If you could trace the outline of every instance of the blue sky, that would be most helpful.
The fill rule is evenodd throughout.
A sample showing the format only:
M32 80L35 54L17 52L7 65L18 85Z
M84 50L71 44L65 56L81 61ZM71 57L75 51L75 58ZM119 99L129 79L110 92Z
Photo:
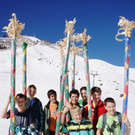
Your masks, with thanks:
M133 0L75 0L25 0L21 1L15 0L9 0L7 1L1 1L0 16L0 31L3 31L3 27L8 25L10 17L11 18L12 13L16 13L17 17L20 22L25 23L25 28L22 32L22 34L26 34L30 36L36 35L36 37L42 40L47 40L55 42L65 37L64 33L65 25L65 20L71 21L75 18L77 21L75 25L75 33L79 33L83 32L84 28L87 28L87 32L92 38L88 43L89 48L88 53L89 51L89 59L100 59L110 63L114 65L120 66L124 66L124 50L125 46L124 42L119 42L115 40L115 36L119 28L118 26L119 16L123 16L131 21L131 20L135 20L135 1ZM131 50L130 67L135 68L135 28L132 33L131 42ZM1 37L6 33L0 32Z

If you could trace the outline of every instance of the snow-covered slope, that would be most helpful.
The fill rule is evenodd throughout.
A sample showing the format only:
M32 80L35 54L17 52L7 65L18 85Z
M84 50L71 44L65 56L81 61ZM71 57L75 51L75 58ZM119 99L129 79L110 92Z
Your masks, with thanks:
M23 38L28 39L34 42L35 41L41 41L41 40L35 37L29 36L23 36Z
M37 89L37 94L36 96L42 101L43 107L48 102L47 95L47 91L50 89L55 89L57 92L59 98L59 94L60 88L59 89L60 81L61 63L61 59L60 54L58 49L54 47L53 46L52 44L48 45L44 45L39 42L41 40L39 40L36 45L30 46L28 46L27 51L27 86L31 84L32 84L36 85ZM124 79L124 68L115 66L100 60L94 59L90 60L89 61L91 86L92 88L94 82L95 85L101 87L102 91L102 100L103 100L107 97L112 97L116 100L117 108L118 111L122 112L122 109L123 97L120 97L120 95L123 91ZM1 94L0 107L0 114L6 103L10 90L10 76L11 52L10 50L6 50L4 51L0 51L0 90ZM135 86L135 69L130 69L129 78L130 76L129 83L129 93L128 112L128 116L131 122L132 128L132 133L130 134L134 135L135 133L134 129L135 127L134 119L135 117L135 106L131 104L134 102L135 94L135 90L134 92ZM84 59L80 56L76 55L76 78L75 85L78 90L83 86L86 85L85 76L84 63ZM22 91L22 49L18 47L17 49L16 70L16 93L18 93ZM4 135L8 135L9 120L4 119L4 120L0 118L0 134ZM71 59L70 57L69 66L69 72L71 71ZM93 82L93 75L91 74L97 74L95 77L95 81ZM69 79L70 87L70 91L71 89L71 79ZM28 37L32 40L33 40L33 37ZM69 78L71 78L71 74L69 73ZM34 41L38 41L35 38Z

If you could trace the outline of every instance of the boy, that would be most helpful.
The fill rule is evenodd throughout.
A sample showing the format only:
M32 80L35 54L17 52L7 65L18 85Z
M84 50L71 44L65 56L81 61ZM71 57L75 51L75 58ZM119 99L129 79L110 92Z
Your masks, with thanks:
M25 133L23 134L27 134L29 133L29 129L35 130L34 127L34 122L32 118L32 116L30 110L25 108L25 106L27 101L26 100L26 96L20 93L21 94L17 94L15 100L18 107L17 108L16 110L15 108L15 130L16 134L22 133L21 134ZM1 115L2 118L9 118L10 116L10 111L7 112L9 104L10 104L10 97L9 95L8 101ZM29 127L30 126L32 127Z
M101 100L101 94L102 92L100 88L98 87L93 87L91 90L91 94L93 98L92 103L91 101L92 107L92 118L90 117L88 117L88 106L85 107L83 113L84 113L84 117L87 119L88 118L93 124L94 134L96 135L96 132L97 128L96 130L96 125L98 121L99 116L100 116L105 113L106 113L105 105L104 104Z
M81 107L78 102L79 97L79 93L78 90L74 89L70 91L69 96L71 100L70 104L69 102L65 102L65 106L62 113L61 118L61 124L63 125L65 122L66 114L69 113L69 115L70 115L69 110L73 107L77 106L81 108ZM70 118L71 118L72 117L70 117Z
M33 116L35 128L37 131L38 129L39 135L42 135L43 130L44 118L43 109L41 101L37 98L35 97L37 90L35 86L34 85L30 85L28 88L27 92L28 96L27 101L27 107L30 108L31 111Z
M69 131L69 135L94 135L91 122L89 120L83 119L82 118L82 113L81 109L77 106L76 107L72 107L70 110L71 115L72 119L72 120L67 123L65 123L62 127L61 132L64 133L68 133Z
M123 119L120 113L116 112L116 104L114 100L115 99L108 97L110 98L106 98L104 102L105 102L105 107L107 111L108 112L99 117L99 118L96 128L97 126L97 134L95 135L101 135L101 132L99 131L103 130L103 135L121 135L121 127L122 123L125 123L126 125L126 135L129 135L130 133L130 123L127 117L123 117Z
M81 86L80 92L82 99L77 101L79 102L78 103L82 106L85 107L83 106L87 105L87 96L86 91L87 93L86 88L84 85L82 88Z
M45 107L44 108L45 121L44 124L45 128L44 126L44 135L55 135L56 122L57 118L57 116L56 118L57 114L58 104L56 90L55 92L52 88L51 90L49 90L47 94L49 99L49 101Z

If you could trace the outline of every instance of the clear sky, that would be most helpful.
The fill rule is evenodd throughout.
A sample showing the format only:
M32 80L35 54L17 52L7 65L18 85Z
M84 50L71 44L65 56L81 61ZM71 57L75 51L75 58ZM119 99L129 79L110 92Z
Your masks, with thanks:
M3 31L3 27L8 25L10 17L11 18L12 13L16 13L17 17L20 22L25 23L25 28L22 33L30 36L34 36L34 35L38 38L42 40L47 40L55 42L65 37L64 33L65 25L65 20L69 21L75 18L77 21L75 25L75 33L79 33L83 32L84 28L87 28L87 34L91 36L92 38L88 43L89 48L88 53L89 51L89 58L94 59L100 59L115 65L122 66L124 65L124 52L125 44L123 40L123 42L119 42L115 40L115 36L119 28L118 26L119 16L123 16L130 21L135 20L135 0L21 0L23 1L15 0L10 0L4 1L1 0L0 17L0 31ZM132 33L131 42L131 50L130 67L135 68L135 28ZM6 33L0 32L0 38Z

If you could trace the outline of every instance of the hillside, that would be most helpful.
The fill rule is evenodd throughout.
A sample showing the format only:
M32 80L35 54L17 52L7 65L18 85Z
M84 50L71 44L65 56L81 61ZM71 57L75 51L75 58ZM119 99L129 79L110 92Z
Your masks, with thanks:
M57 92L59 98L59 87L61 67L61 59L58 47L55 47L54 44L50 43L46 43L40 42L40 40L34 44L28 47L27 50L27 86L31 84L32 84L36 85L37 89L37 97L42 101L43 107L48 102L47 95L47 91L50 89L55 89ZM91 86L92 88L93 84L93 77L91 74L96 73L94 84L97 86L101 87L102 91L102 100L103 100L107 97L111 96L112 97L116 100L117 108L118 111L122 112L122 107L123 97L120 97L120 94L123 93L124 76L124 68L122 67L118 67L110 64L104 61L95 59L90 59L89 62ZM11 51L9 50L0 50L0 87L1 93L0 112L0 114L5 105L10 91L10 77ZM134 135L135 133L133 130L135 127L134 119L132 118L135 118L135 106L131 105L134 100L135 96L135 90L134 92L135 86L135 69L130 69L130 73L129 86L129 93L128 112L128 116L131 122L132 127L132 131L131 135ZM86 84L85 80L84 59L80 56L76 55L76 78L75 85L78 90L83 86ZM22 91L22 49L21 47L17 47L16 72L16 93L18 93ZM4 120L0 118L0 133L2 133L2 135L7 135L8 133L9 120ZM70 57L69 66L69 78L71 78L71 59ZM33 40L33 37L29 37L33 42L37 41L38 40ZM69 79L70 87L70 91L71 89L71 79Z

